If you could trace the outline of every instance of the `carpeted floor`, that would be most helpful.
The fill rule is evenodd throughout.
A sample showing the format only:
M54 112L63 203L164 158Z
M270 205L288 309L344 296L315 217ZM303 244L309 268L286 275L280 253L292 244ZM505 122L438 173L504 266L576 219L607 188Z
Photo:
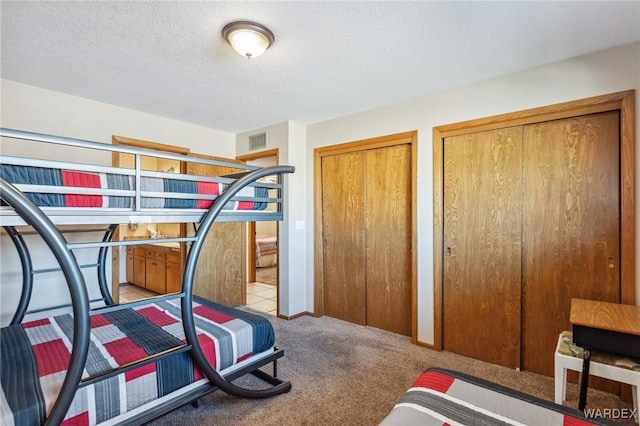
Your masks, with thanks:
M273 285L277 285L277 266L261 268L256 268L256 281L259 282Z
M276 331L277 346L284 349L286 355L278 363L279 377L292 382L292 392L265 400L241 400L218 391L201 399L199 408L186 405L151 423L157 426L183 424L193 426L219 424L227 426L256 425L376 425L385 417L402 394L410 386L421 371L433 366L458 370L552 401L554 388L552 378L528 372L519 372L447 352L436 352L410 343L410 338L368 327L359 326L328 317L314 318L306 316L290 321L270 317ZM588 408L632 408L614 395L594 390L589 390ZM569 384L568 399L572 407L577 407L577 385ZM235 383L254 387L262 385L256 378L240 378Z

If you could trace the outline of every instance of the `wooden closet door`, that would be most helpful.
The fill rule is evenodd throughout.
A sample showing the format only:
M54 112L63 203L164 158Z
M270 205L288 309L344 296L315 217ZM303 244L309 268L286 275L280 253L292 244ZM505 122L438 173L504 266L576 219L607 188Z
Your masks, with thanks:
M245 222L221 222L213 224L206 237L201 250L194 279L194 294L227 306L238 306L243 304L244 287L243 274L245 265L244 256ZM188 174L207 176L218 176L243 170L228 167L214 166L196 163L187 163ZM197 157L221 160L225 159L203 155L190 154Z
M444 239L445 243L443 289L444 306L443 327L445 349L481 360L514 368L520 365L521 231L521 199L522 127L508 128L446 138L444 142Z
M366 273L364 197L364 151L322 157L323 254L324 314L361 325L366 325L365 286Z
M523 309L522 322L523 367L528 370L553 376L553 355L559 332L571 329L569 318L571 297L613 302L620 302L620 259L619 114L615 111L524 126L524 179L523 240Z
M366 186L365 209L366 231L366 320L368 325L404 335L411 335L411 181L411 145L405 144L366 151Z

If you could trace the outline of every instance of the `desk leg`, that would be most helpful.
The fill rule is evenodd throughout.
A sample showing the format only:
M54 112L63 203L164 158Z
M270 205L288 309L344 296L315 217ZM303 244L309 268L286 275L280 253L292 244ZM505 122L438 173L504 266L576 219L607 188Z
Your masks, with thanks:
M587 391L589 378L589 372L590 362L591 350L585 347L584 352L583 366L580 383L579 403L578 407L582 412L585 408L586 404Z

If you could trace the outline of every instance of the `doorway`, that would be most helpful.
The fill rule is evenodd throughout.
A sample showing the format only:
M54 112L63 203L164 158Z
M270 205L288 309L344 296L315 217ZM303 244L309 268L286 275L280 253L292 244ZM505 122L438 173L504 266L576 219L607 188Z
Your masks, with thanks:
M168 293L179 292L181 287L181 274L186 256L185 243L171 243L174 245L162 247L163 252L156 256L157 246L122 246L112 252L113 265L112 284L112 296L116 303L133 301ZM169 237L182 237L186 235L186 224L170 223L144 224L119 225L114 233L113 240L146 239L153 233L158 236ZM187 148L118 136L112 136L112 144L148 149L170 153L186 155L191 151ZM179 161L145 156L141 156L141 166L143 170L160 171L170 173L186 173L186 163ZM112 156L112 166L135 168L135 155L114 152ZM148 250L152 250L154 257L146 255ZM158 261L161 257L165 262Z
M247 283L245 297L247 306L255 310L277 316L278 312L279 276L279 221L256 221L247 223L248 248L247 265ZM253 166L264 167L279 165L279 149L273 149L237 157L237 159ZM260 180L268 183L276 183L277 176L268 176ZM267 203L266 211L278 209L276 203ZM277 198L277 190L269 190L269 198Z

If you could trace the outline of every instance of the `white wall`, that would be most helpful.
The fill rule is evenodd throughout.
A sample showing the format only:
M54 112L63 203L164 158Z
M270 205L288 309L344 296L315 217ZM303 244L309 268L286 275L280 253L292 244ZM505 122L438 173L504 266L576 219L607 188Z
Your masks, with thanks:
M309 294L313 295L313 284L305 278L308 270L306 263L306 241L308 237L308 228L305 224L306 212L306 175L305 171L306 161L306 129L304 125L292 121L288 121L238 134L236 138L237 154L239 156L249 153L249 136L263 132L267 132L267 145L265 150L279 148L279 164L284 165L291 165L297 168L295 174L285 176L285 204L283 214L284 218L280 225L280 235L278 259L280 267L279 296L279 311L281 315L291 316L309 310L307 306L313 306L313 302L309 305Z
M231 158L235 157L235 135L233 134L116 106L1 79L1 110L0 123L4 127L83 139L107 143L111 143L112 135L127 137L189 148L194 152Z
M313 310L313 275L314 265L313 242L313 152L314 148L412 130L418 130L418 341L426 343L433 343L433 311L432 128L436 126L621 91L640 88L640 43L636 42L597 53L422 97L401 103L306 126L290 121L235 135L225 133L3 80L2 85L2 126L109 142L112 134L188 147L195 152L229 157L248 153L248 136L263 131L267 132L267 149L280 148L280 163L297 166L296 174L286 178L286 207L280 233L282 243L280 248L281 274L280 312L286 316ZM636 123L640 123L640 94L636 94ZM636 301L640 306L640 278L636 278ZM3 246L1 267L5 268L5 251ZM640 200L640 185L636 185L636 198ZM636 240L640 232L636 223ZM4 286L5 272L3 268L2 277Z
M192 152L233 158L235 154L235 135L228 133L77 97L1 79L1 110L0 123L2 127L110 143L112 135L122 136L190 148ZM21 286L21 272L15 249L9 239L4 236L0 241L0 276L2 283L0 287L0 323L5 326L11 318L18 299ZM49 302L57 304L64 303L69 296L65 286L59 286L59 280L53 273L38 277L34 290L32 308L47 306ZM44 149L40 145L37 150L26 144L3 140L0 146L3 154L14 155L40 156L44 158L58 158L70 161L84 161L81 157L70 155L67 150ZM37 268L57 266L45 248L31 252L33 257L38 261ZM85 275L91 290L90 297L98 296L94 269L87 269ZM78 255L83 263L94 263L96 250ZM104 155L97 161L110 166L112 156ZM102 235L84 236L79 238L101 239ZM39 246L35 240L30 249Z
M405 102L307 126L306 181L307 229L313 229L313 152L315 148L417 129L418 139L418 341L429 344L434 342L433 327L433 192L432 128L436 126L616 92L640 88L640 42L631 44L486 81L418 98ZM313 310L313 233L309 231L306 242L307 260L307 310ZM636 123L640 123L640 93L636 93ZM636 273L636 301L640 306L640 280ZM636 185L636 199L640 199L640 185ZM640 230L636 223L636 240ZM638 131L636 131L636 148L638 145Z

